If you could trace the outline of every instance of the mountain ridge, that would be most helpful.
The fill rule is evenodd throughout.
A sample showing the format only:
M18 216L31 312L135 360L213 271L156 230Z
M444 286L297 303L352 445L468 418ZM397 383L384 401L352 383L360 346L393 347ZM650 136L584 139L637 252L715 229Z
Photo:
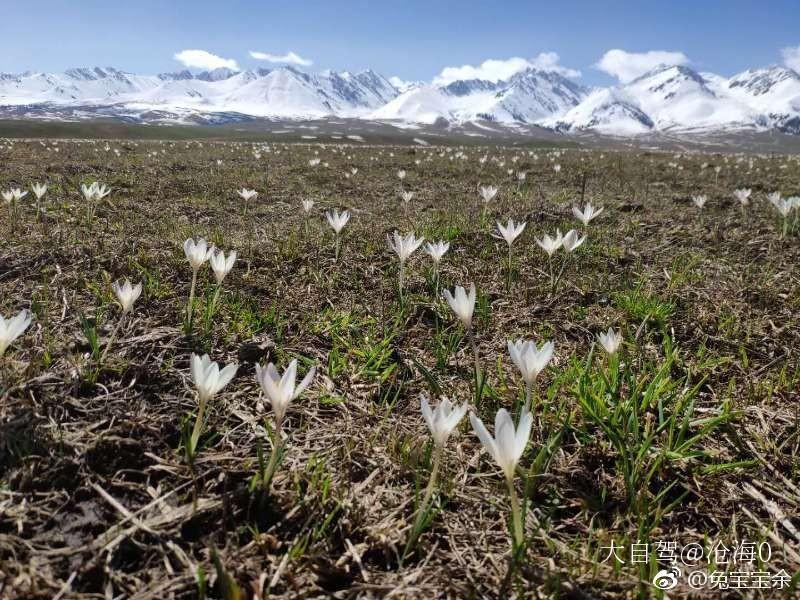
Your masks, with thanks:
M90 118L93 114L137 122L224 122L251 118L306 119L340 117L414 124L492 122L513 126L517 124L537 125L564 133L594 130L605 134L627 136L658 132L752 130L773 130L800 135L800 73L780 65L749 69L729 77L699 72L685 65L660 65L629 82L606 88L588 88L558 72L530 67L503 80L463 79L440 84L389 79L372 70L307 72L292 66L236 71L225 68L196 72L185 70L142 76L110 67L76 67L60 73L29 72L0 74L0 114L38 118Z

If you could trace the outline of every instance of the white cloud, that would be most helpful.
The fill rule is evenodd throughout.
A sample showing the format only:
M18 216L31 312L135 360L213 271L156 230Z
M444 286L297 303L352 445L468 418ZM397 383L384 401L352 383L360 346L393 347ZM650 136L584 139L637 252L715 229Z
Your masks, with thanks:
M782 49L782 54L785 65L790 68L796 71L800 72L800 45L795 47L787 47Z
M284 55L278 55L267 53L254 51L250 51L249 54L252 59L263 60L273 63L285 63L303 66L309 66L313 64L313 60L306 59L291 51Z
M563 66L559 64L560 58L556 52L542 52L530 61L532 67L545 71L552 71L568 77L580 77L582 73L578 70L572 69Z
M197 68L207 70L211 70L219 68L226 68L237 71L240 70L235 59L226 59L211 53L204 50L192 49L188 49L175 54L174 59L182 63L189 68Z
M623 83L627 83L661 65L682 65L688 63L689 59L684 53L677 51L650 51L642 53L630 53L620 49L613 49L606 52L594 67L615 77Z
M508 79L515 74L529 68L533 68L560 73L565 76L574 77L580 76L580 72L560 65L558 53L553 52L544 52L531 59L516 57L505 59L489 59L476 66L472 65L465 65L457 67L445 67L434 79L433 83L437 85L445 85L457 80L480 79L494 82Z

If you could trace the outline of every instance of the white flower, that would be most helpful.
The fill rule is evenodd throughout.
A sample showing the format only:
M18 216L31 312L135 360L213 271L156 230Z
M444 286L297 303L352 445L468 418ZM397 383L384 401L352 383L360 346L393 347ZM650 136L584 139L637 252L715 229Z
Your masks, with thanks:
M123 314L127 314L131 311L136 300L140 297L142 290L142 285L140 282L133 287L127 277L121 285L117 282L112 283L112 288L123 310Z
M192 269L196 271L209 259L213 251L213 246L209 246L204 238L200 238L196 243L191 237L184 242L184 249L185 255L190 264Z
M598 341L607 353L611 355L615 354L618 350L623 340L621 332L616 332L610 327L607 332L598 334Z
M422 396L420 403L421 412L424 419L437 446L443 447L451 433L457 426L466 413L467 409L467 403L457 406L453 405L447 398L443 398L437 407L432 411L427 397Z
M401 198L405 204L407 204L412 200L414 196L414 192L410 191L405 191L400 194Z
M553 342L547 342L538 347L534 341L527 341L519 340L515 342L509 340L507 344L509 353L514 363L520 371L524 382L528 385L532 385L539 374L547 365L551 361L554 351L554 346Z
M81 192L86 200L99 200L105 197L111 193L111 189L106 187L105 184L100 184L96 181L89 185L83 184L81 186Z
M31 187L32 190L37 199L40 200L45 194L47 192L48 186L45 184L34 183Z
M481 186L479 189L480 194L485 204L489 202L495 197L498 192L498 188L493 186Z
M312 367L301 382L296 386L297 359L291 361L282 377L272 362L265 367L256 364L256 379L271 405L275 415L276 423L281 424L290 402L299 397L312 381L316 368Z
M401 181L405 179L406 175L406 171L404 169L400 169L397 173L397 176Z
M519 423L515 429L511 416L506 409L502 408L496 413L495 424L495 438L491 436L482 422L474 413L470 413L470 421L483 446L492 456L503 472L508 481L513 479L517 464L523 453L529 440L533 420L530 412L523 410Z
M309 166L314 167L318 166L320 164L321 160L320 158L313 158L308 161Z
M707 201L707 196L705 195L696 195L692 197L692 200L694 204L697 208L702 209L705 205Z
M424 251L429 255L430 255L434 262L438 265L444 255L449 249L450 245L449 242L441 241L433 243L429 242L425 244Z
M525 181L527 174L526 172L522 171L521 171L517 173L517 178L519 182L521 182Z
M781 196L780 192L775 191L768 194L767 193L767 198L768 200L772 205L777 207L779 202L781 201Z
M536 238L536 242L550 257L562 246L564 237L558 229L556 236L552 239L548 234L544 235L542 239Z
M795 207L793 203L791 197L786 199L781 199L774 205L782 217L786 218Z
M328 211L325 215L329 224L338 235L348 222L350 218L350 213L346 210L340 213L335 209L332 211Z
M31 313L27 310L22 310L12 318L6 319L0 314L0 357L3 356L7 348L29 327L32 318Z
M241 190L237 190L238 195L244 200L248 201L258 196L258 192L254 189L248 189L243 187Z
M314 200L308 199L304 199L303 201L302 199L302 204L303 210L307 213L311 211L315 203Z
M738 189L734 190L733 195L741 204L743 207L749 203L749 198L751 194L752 189Z
M474 283L470 285L469 295L463 286L456 286L452 295L449 290L445 289L443 293L446 300L453 311L466 329L470 329L476 300L476 289Z
M201 402L205 402L210 400L230 382L235 375L238 369L238 365L234 363L226 366L221 370L216 362L212 362L207 354L201 357L193 353L191 359L191 372L194 384Z
M234 265L237 255L235 251L230 252L227 258L222 250L210 251L209 261L216 280L218 284L221 284L225 277L230 271Z
M570 253L579 247L586 240L586 236L579 237L575 230L571 230L563 236L562 245L566 252Z
M15 201L18 202L28 194L27 190L23 192L20 188L12 188L2 193L3 199L7 202Z
M522 234L526 226L526 222L515 223L512 218L508 222L504 227L498 220L497 225L498 231L500 235L506 242L510 247L517 237Z
M424 240L424 238L416 238L414 233L409 233L404 237L400 235L395 230L393 237L387 236L387 240L390 246L398 256L401 263L405 263L412 253L417 250Z
M582 212L578 207L574 206L572 208L573 215L586 226L596 217L602 213L604 209L603 207L595 208L591 203L587 203Z

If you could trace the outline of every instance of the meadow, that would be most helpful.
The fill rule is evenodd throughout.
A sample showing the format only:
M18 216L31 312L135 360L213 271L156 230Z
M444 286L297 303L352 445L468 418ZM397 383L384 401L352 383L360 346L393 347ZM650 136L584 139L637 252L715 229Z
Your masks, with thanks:
M800 408L800 270L799 160L796 156L491 147L428 147L195 141L0 141L0 229L0 342L8 345L0 355L0 598L509 598L790 597L800 581ZM730 572L750 572L748 586L734 585ZM703 586L690 586L689 571L708 573ZM685 548L701 549L694 566L686 565ZM38 200L31 185L48 185Z

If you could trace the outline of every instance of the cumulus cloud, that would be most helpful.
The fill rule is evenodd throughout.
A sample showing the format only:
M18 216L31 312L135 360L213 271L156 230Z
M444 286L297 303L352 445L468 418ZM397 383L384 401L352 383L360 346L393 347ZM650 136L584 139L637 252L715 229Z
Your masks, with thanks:
M796 71L800 72L800 45L795 47L787 47L782 49L782 55L785 65L790 68Z
M689 63L689 59L683 52L675 51L662 51L658 50L639 53L633 53L618 49L613 49L606 52L596 64L595 67L613 76L623 83L627 83L661 65L681 65Z
M219 68L226 68L237 71L240 70L235 59L226 59L204 50L192 49L188 49L175 54L174 59L182 63L189 68L195 68L207 70L211 70Z
M457 80L480 79L494 82L508 79L515 74L532 67L543 70L555 72L571 77L580 76L580 72L560 65L558 53L552 52L544 52L531 59L514 57L507 59L489 59L478 65L464 65L456 67L445 67L434 79L434 83L438 85L445 85Z
M290 51L284 55L277 55L269 53L250 51L249 53L250 57L254 59L267 61L273 63L285 63L303 66L309 66L313 64L312 60L304 58L292 51Z
M559 64L560 58L556 52L543 52L530 60L531 66L544 71L552 71L568 77L581 77L581 71L565 67Z

